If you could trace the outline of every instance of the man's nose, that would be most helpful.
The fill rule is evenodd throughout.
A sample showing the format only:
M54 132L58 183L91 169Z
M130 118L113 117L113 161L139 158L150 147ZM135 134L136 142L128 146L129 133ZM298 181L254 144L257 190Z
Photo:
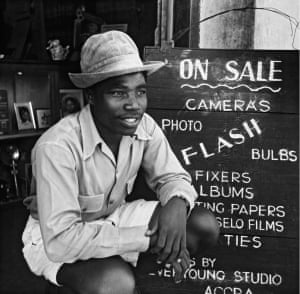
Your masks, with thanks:
M140 105L139 104L136 96L135 93L128 93L127 101L126 102L124 108L130 110L135 109L139 109L140 107Z

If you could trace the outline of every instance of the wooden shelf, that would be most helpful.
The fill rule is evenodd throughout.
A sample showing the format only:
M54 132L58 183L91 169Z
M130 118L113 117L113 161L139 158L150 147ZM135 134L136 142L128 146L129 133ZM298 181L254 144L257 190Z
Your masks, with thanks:
M2 208L10 206L23 205L23 200L25 199L21 198L15 198L5 201L0 201L0 208Z
M35 65L39 65L56 66L77 67L75 66L79 67L79 61L59 60L60 61L48 60L40 60L20 59L8 59L4 58L6 59L0 59L0 64L14 64L22 65L22 64L26 65L30 64Z
M30 137L40 136L45 130L38 130L34 131L22 131L16 133L6 134L0 135L0 141L7 140L17 139L21 138Z

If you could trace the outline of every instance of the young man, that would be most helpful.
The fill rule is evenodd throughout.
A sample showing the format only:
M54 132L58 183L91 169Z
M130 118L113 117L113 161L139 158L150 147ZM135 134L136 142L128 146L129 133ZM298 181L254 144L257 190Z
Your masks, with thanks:
M37 142L32 152L33 180L32 194L38 196L29 198L27 202L32 212L23 235L24 247L23 252L28 265L35 274L42 275L53 283L67 287L76 293L135 293L135 281L130 264L136 265L139 253L149 250L157 256L157 261L174 267L176 273L175 282L180 281L190 262L190 252L198 250L198 246L206 242L212 244L216 242L219 233L216 219L207 211L200 208L192 210L197 196L188 173L184 170L173 153L162 131L152 118L144 112L147 106L146 83L146 76L165 65L161 62L142 63L136 45L127 34L115 31L91 36L83 46L81 54L81 73L70 74L71 81L78 87L86 89L90 103L80 112L66 117L46 132ZM137 173L140 168L144 170L147 183L156 193L159 201L137 200L126 204L126 196L131 193ZM35 210L35 199L37 199L37 214ZM202 240L204 231L208 235Z

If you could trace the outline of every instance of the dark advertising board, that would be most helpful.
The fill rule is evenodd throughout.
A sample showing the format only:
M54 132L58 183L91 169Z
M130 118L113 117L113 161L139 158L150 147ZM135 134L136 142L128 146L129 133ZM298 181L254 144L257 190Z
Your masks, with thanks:
M153 279L151 283L165 287L171 293L239 294L299 293L298 285L299 273L298 267L299 217L299 113L299 55L297 51L190 50L174 49L163 51L157 48L145 48L145 60L161 60L166 62L166 66L148 79L149 113L153 116L164 131L179 160L192 176L193 183L199 195L196 205L204 206L215 213L221 228L221 237L218 245L201 256L194 257L192 267L187 271L183 282L175 286L172 281L173 270L163 268L147 274Z

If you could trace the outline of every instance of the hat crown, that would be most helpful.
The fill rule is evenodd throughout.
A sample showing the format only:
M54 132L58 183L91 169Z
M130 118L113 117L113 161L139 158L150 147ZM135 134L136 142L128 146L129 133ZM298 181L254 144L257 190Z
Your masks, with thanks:
M69 76L74 85L80 88L86 88L110 78L118 76L140 72L144 72L148 75L150 75L165 65L160 61L152 61L142 62L137 46L134 42L126 33L119 31L109 31L109 32L93 35L87 39L81 50L81 62L80 60L81 69L81 73L69 73Z
M118 69L119 70L128 67L140 66L143 64L140 58L139 54L138 49L133 40L126 34L120 31L109 31L105 33L97 34L90 36L83 46L81 52L81 60L80 64L82 73L97 73L109 71Z

